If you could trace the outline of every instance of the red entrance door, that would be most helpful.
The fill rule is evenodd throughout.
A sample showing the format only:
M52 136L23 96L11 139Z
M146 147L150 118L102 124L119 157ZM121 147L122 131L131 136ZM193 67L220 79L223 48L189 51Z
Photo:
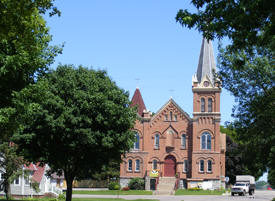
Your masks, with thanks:
M164 176L167 177L174 177L176 172L176 160L174 156L170 155L169 155L165 158L164 165Z

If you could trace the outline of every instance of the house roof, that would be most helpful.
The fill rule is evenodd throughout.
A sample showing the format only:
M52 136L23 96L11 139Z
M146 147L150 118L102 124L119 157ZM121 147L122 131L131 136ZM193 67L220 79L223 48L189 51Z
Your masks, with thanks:
M24 168L25 168L31 171L36 171L37 170L36 166L32 163L31 162L28 166L25 164L24 163Z
M42 179L44 174L45 174L46 166L47 165L41 166L40 167L40 163L35 163L37 164L30 163L32 164L27 165L29 166L25 165L24 166L25 168L29 170L33 171L32 181L34 181L38 183L40 183Z
M136 89L133 96L131 101L131 105L129 106L133 107L137 105L138 113L141 117L142 115L144 110L146 110L146 106L145 105L140 91L139 88L136 88Z
M34 173L32 179L34 181L38 183L40 183L45 172L46 166L47 165L41 166L40 167L38 163L37 166L36 164L37 169Z

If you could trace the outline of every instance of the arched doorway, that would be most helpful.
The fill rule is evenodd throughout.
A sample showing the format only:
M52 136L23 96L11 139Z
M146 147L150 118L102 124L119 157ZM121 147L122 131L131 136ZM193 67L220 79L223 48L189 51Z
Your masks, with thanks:
M164 176L167 177L174 177L176 173L176 158L174 156L170 155L169 155L165 157L164 164Z

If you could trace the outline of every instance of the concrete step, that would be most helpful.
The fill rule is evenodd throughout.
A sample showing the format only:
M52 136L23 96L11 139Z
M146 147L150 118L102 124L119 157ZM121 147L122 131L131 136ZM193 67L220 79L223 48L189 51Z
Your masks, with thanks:
M171 191L175 190L174 189L175 184L176 180L176 178L172 177L160 177L159 180L159 182L157 186L157 191L160 191L156 193L165 194L166 194L170 195Z
M157 190L155 191L154 191L153 195L174 195L174 190Z
M170 189L168 190L172 189L171 190L174 188L175 184L168 184L170 185L166 184L159 184L157 185L158 189L162 188L163 189Z

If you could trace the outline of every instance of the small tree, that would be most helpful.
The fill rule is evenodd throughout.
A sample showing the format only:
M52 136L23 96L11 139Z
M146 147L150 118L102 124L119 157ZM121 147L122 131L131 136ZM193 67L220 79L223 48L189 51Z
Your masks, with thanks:
M115 83L108 77L105 71L96 71L81 67L76 69L72 66L59 66L56 70L48 74L47 79L40 80L35 84L23 90L19 93L16 93L14 102L19 112L19 116L18 121L21 121L22 128L20 132L14 136L14 140L18 144L19 150L24 153L24 157L30 161L45 163L49 164L52 171L59 172L63 171L67 184L66 200L70 201L72 196L72 183L74 179L88 178L95 171L100 170L104 164L108 164L109 160L120 161L123 154L133 146L134 135L131 130L136 119L136 113L135 109L129 107L130 103L127 92L117 87Z
M15 179L22 174L22 169L23 161L22 157L18 157L16 153L16 146L11 146L10 143L5 142L0 145L0 166L2 171L1 172L4 178L2 186L7 200L11 200L11 190L10 185L13 181Z

